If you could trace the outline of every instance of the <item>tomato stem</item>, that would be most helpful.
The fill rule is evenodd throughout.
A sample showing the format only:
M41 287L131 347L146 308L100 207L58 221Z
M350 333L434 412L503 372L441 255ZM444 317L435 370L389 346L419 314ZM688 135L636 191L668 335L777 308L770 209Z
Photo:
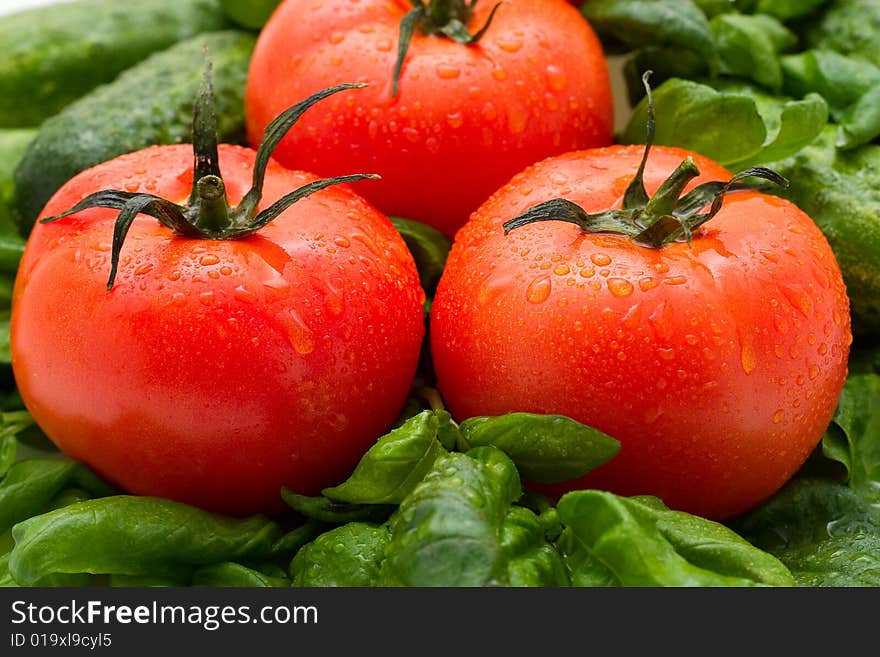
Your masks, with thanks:
M400 21L397 57L393 71L392 96L397 96L401 71L413 36L416 30L425 35L442 35L464 45L476 44L484 35L492 22L497 11L503 2L498 2L491 11L482 27L473 34L468 28L477 0L411 0L413 7Z
M115 190L101 190L90 195L62 213L41 219L40 223L51 223L89 208L100 207L120 210L115 223L111 253L111 271L106 285L109 291L114 285L122 247L131 225L139 214L149 215L177 234L190 238L222 240L245 237L264 227L297 201L330 186L380 177L374 174L354 174L312 181L288 193L263 210L258 211L266 172L273 151L305 111L328 96L346 90L363 87L365 84L342 84L320 91L283 112L268 125L256 154L251 188L236 207L229 206L219 164L217 123L211 78L212 69L210 60L206 52L205 72L195 100L193 112L193 185L187 204L179 205L154 195Z
M652 71L647 71L642 77L648 96L647 136L642 159L635 175L625 191L621 209L591 214L567 199L557 198L535 205L522 214L504 223L502 227L505 233L530 223L553 220L573 223L588 232L605 232L622 234L647 247L659 248L673 241L685 240L690 243L693 233L720 211L724 198L729 192L745 189L761 189L759 185L740 182L745 178L758 177L783 187L788 186L788 181L777 173L764 167L752 167L737 174L728 181L714 181L701 184L683 196L684 189L700 172L693 159L688 156L660 186L653 197L649 196L644 185L644 173L653 142L655 122L653 99L648 79ZM700 212L708 205L708 212Z

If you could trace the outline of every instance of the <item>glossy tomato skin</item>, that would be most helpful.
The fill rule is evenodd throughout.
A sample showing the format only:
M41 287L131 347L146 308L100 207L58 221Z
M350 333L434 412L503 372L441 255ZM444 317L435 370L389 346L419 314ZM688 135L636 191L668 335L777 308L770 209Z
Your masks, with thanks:
M611 144L613 123L612 100L607 67L601 45L586 20L565 0L510 0L502 4L484 38L470 47L445 38L415 33L402 69L398 96L392 97L392 73L396 59L400 19L413 7L409 0L329 0L319 3L308 0L287 0L280 5L259 36L248 76L245 104L249 141L256 145L269 121L292 102L327 86L344 82L366 82L369 87L327 101L323 112L309 112L274 153L284 165L330 175L343 169L379 173L383 179L370 185L357 183L355 189L386 213L430 223L451 238L472 211L513 174L533 162L565 151ZM496 2L480 0L470 25L472 32L482 26Z
M553 496L574 488L605 488L624 495L654 494L675 508L722 520L752 507L778 489L808 457L828 425L843 384L851 338L847 297L836 261L822 234L805 214L787 201L750 191L728 195L721 211L688 243L673 243L659 249L644 248L619 235L586 233L570 223L548 222L523 226L505 237L500 224L542 201L563 196L592 213L618 207L641 158L641 147L616 146L553 157L526 170L491 197L458 234L432 306L431 344L439 389L455 418L519 411L564 414L604 431L622 442L617 457L577 481L534 487ZM688 153L669 148L654 148L646 172L646 186L651 193ZM729 179L730 173L711 161L694 156L702 175L695 182Z
M310 495L345 478L365 450L389 427L404 402L413 378L423 333L423 296L412 257L386 217L347 188L333 187L297 202L257 234L238 240L214 241L176 237L152 218L141 214L133 224L124 247L114 288L106 290L115 210L91 209L50 224L36 224L22 260L14 291L11 345L14 371L21 395L37 422L65 453L92 466L98 473L130 493L168 497L216 511L238 514L279 511L281 485ZM188 199L192 176L191 146L150 147L83 172L58 191L42 215L58 214L92 191L109 188L146 191L180 203ZM221 145L220 164L231 203L237 202L250 185L254 151ZM314 178L309 174L289 171L271 162L266 177L262 207Z

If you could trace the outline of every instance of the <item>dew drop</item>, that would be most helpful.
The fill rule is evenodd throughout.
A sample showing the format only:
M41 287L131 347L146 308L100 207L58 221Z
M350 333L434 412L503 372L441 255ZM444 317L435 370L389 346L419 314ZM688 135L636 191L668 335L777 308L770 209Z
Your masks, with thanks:
M492 75L495 80L501 81L506 80L508 76L507 72L503 69L499 68L495 68L492 72Z
M505 51L510 52L516 52L521 49L523 44L522 40L510 37L506 37L498 40L496 42L499 48Z
M219 261L219 257L214 254L205 254L199 259L199 263L203 266L209 266L217 264Z
M565 264L559 264L553 269L554 273L561 276L567 275L571 272L569 265Z
M380 39L376 44L376 49L382 52L388 52L392 50L393 45L391 39Z
M214 292L210 291L206 291L199 294L199 301L204 305L209 305L213 304L214 300Z
M611 258L607 254L599 253L595 253L590 256L591 261L597 266L608 266L611 262Z
M548 83L551 90L556 91L561 91L565 89L567 85L567 79L563 70L554 65L549 65L546 70Z
M772 417L772 421L774 424L778 424L782 422L784 416L784 412L781 408L774 413Z
M463 114L460 112L455 112L447 115L446 119L449 126L453 128L458 128L462 126L463 122Z
M640 289L645 292L657 287L658 283L654 278L646 277L639 280L638 284Z
M125 191L132 192L132 193L138 191L139 187L139 182L135 181L132 181L124 183L124 187Z
M350 240L343 236L338 236L334 238L334 244L341 248L348 248L350 245Z
M529 118L528 113L524 111L515 105L511 105L508 111L508 126L511 133L516 134L522 133L525 129Z
M497 117L497 111L494 105L490 102L485 104L481 111L482 117L487 121L494 121Z
M675 357L675 353L674 349L670 348L658 348L657 352L660 358L664 360L671 360Z
M234 298L247 303L253 303L257 301L257 295L253 292L243 285L238 285L235 289L233 293Z
M441 63L436 66L435 70L438 77L442 79L454 79L459 77L461 72L457 66Z
M289 333L290 341L296 352L301 355L307 355L313 352L315 348L315 340L312 332L295 311L292 309L286 314L290 321L286 322Z
M608 288L613 295L617 297L624 297L630 295L633 291L633 286L627 279L612 277L607 280Z
M663 280L664 284L671 285L681 285L687 283L687 278L684 276L673 276Z
M742 345L741 354L741 364L743 371L747 374L751 374L754 370L757 364L756 357L753 346L748 341Z
M150 272L153 268L153 263L144 263L139 266L134 270L134 274L138 276L146 274Z
M552 285L549 276L541 276L541 277L534 279L528 287L526 293L526 297L529 302L536 304L540 304L547 300L550 294Z

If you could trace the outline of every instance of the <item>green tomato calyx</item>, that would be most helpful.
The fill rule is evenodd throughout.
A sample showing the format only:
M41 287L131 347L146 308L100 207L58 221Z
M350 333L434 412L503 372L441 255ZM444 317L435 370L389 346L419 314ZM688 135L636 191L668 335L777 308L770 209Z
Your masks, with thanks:
M498 2L492 9L483 26L472 34L467 26L473 15L474 8L478 0L415 0L411 0L413 7L401 20L399 33L398 52L393 74L392 96L396 96L399 88L399 80L404 61L414 32L418 29L421 33L429 35L443 35L452 39L458 43L469 45L477 43L486 32L502 2Z
M206 60L205 72L197 94L193 112L193 146L194 158L192 191L186 204L180 205L152 194L114 190L104 190L91 194L63 213L42 219L40 223L50 223L91 207L102 207L120 210L115 223L111 252L111 269L107 284L108 291L112 288L116 277L121 250L129 229L138 214L149 214L177 234L192 238L223 240L241 238L254 233L267 225L295 202L311 194L333 185L355 182L364 178L379 179L377 174L355 174L316 180L288 193L268 207L258 212L266 171L272 152L305 111L326 97L344 90L359 88L367 85L347 83L324 89L282 112L266 128L256 155L251 188L235 207L229 204L219 165L217 129L210 61Z
M763 185L741 182L746 178L760 178L786 188L789 181L770 169L758 166L749 168L736 174L728 181L713 181L701 184L683 196L685 187L701 173L692 157L688 156L660 186L653 197L649 196L644 184L644 174L654 136L655 120L653 99L648 81L651 72L647 71L642 77L648 96L647 138L641 162L635 175L625 191L621 208L590 214L574 202L561 198L552 199L529 208L525 213L505 222L502 226L505 234L529 223L554 220L572 223L589 232L604 232L622 234L647 247L659 248L673 241L691 241L693 234L721 210L725 196L732 191L747 189L761 189ZM702 211L708 204L709 210Z

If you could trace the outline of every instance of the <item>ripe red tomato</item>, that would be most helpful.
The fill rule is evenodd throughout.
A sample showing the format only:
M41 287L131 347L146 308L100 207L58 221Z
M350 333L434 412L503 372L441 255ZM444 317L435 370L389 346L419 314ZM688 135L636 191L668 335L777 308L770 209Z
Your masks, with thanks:
M424 330L423 296L413 258L387 218L349 189L334 186L299 201L259 232L241 239L209 240L177 236L151 216L139 215L129 230L114 287L106 289L116 210L95 207L48 224L36 224L22 259L14 291L11 332L12 364L22 398L40 426L70 457L84 461L109 480L131 493L168 497L217 511L239 514L282 509L280 486L311 494L346 477L362 454L395 419L412 383ZM177 202L187 200L194 175L191 145L154 147L117 158L78 175L54 194L42 216L64 211L90 193L109 188L152 193ZM230 201L236 204L250 187L255 154L251 149L221 145L219 160ZM269 162L260 208L315 178Z
M358 81L370 84L355 97L334 99L320 111L303 117L300 128L286 137L274 154L282 164L323 174L345 169L380 173L382 180L353 186L385 213L418 220L438 228L451 238L473 210L517 171L542 158L575 149L607 145L612 141L613 110L608 73L602 47L587 21L565 0L509 0L500 5L485 35L474 45L464 45L446 37L415 32L402 67L397 96L391 95L401 19L414 5L407 0L323 0L287 0L280 5L259 35L248 77L245 103L249 139L255 144L270 119L294 100L341 81ZM483 26L496 2L480 0L467 24L473 34Z
M642 148L615 146L552 157L518 174L485 203L458 234L433 303L430 336L439 389L455 418L519 411L564 414L616 437L621 443L620 455L582 478L559 485L535 487L554 496L574 488L600 488L626 495L654 494L673 507L720 520L746 510L776 491L804 462L828 426L845 378L851 337L848 301L838 266L826 240L808 216L785 200L750 190L728 194L720 212L693 235L692 243L672 242L659 249L640 245L624 235L583 231L579 226L557 221L530 224L505 234L501 224L546 200L562 196L592 213L617 208L638 166ZM672 148L653 149L644 178L650 194L689 153ZM729 179L731 174L712 161L692 154L702 175L690 184Z

